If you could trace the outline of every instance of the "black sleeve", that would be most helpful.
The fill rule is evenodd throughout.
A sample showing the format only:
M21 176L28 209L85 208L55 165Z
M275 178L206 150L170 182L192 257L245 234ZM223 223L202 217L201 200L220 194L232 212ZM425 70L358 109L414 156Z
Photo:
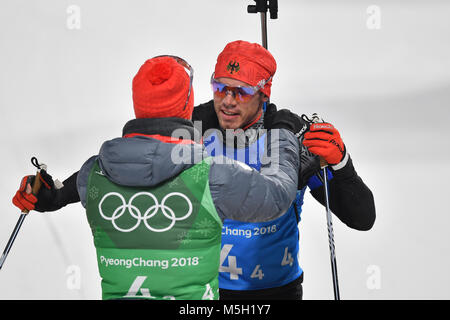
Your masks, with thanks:
M40 212L44 212L55 211L71 203L79 202L80 199L77 188L77 181L78 171L62 182L64 186L60 189L52 190L50 194L44 195L46 194L41 195L41 190L38 194L38 202L36 203L35 210ZM43 187L42 192L46 191Z
M329 181L329 193L330 209L343 223L352 228L359 230L370 230L375 221L375 208L374 199L371 191L357 174L353 166L351 158L349 158L347 164L339 170L333 171L334 178ZM300 117L286 110L278 111L275 104L269 103L264 116L264 126L266 129L277 128L284 128L290 130L295 133L299 132L303 133L303 122ZM192 121L201 121L203 135L206 130L213 128L219 128L218 120L214 108L213 100L194 108ZM320 168L318 157L310 154L302 154L301 163L301 168L299 172L299 189L303 188L306 184L308 179ZM324 188L321 186L311 191L312 196L323 205L325 205L324 194Z
M198 124L201 124L201 128L202 136L206 130L220 127L217 116L215 111L214 106L213 100L211 100L206 103L198 105L199 106L194 107L192 116L192 120L196 128L199 129Z
M63 182L64 187L60 189L62 192L61 198L61 202L62 206L64 206L71 203L79 202L81 200L80 199L77 188L77 182L78 172L76 172L73 174Z
M357 174L354 168L351 158L349 158L347 164L339 170L332 170L333 175L333 179L329 180L329 198L330 210L344 223L351 228L363 231L371 229L375 221L376 214L373 194L363 181ZM311 191L312 196L323 205L325 205L324 187L323 185Z

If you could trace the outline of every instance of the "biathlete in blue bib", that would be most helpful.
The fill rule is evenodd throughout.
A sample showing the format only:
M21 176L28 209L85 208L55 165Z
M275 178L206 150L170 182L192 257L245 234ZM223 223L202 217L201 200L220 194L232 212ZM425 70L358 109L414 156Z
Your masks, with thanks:
M305 191L309 189L315 199L324 204L324 189L320 179L316 175L320 170L320 156L330 165L328 171L331 211L343 222L351 228L359 230L370 230L375 220L375 209L373 194L357 174L339 132L330 123L323 123L310 125L300 117L286 109L277 111L276 106L268 102L270 95L272 82L276 69L276 62L271 53L258 44L244 41L235 41L228 44L219 55L211 79L211 85L213 92L213 100L194 108L193 121L201 125L205 145L210 155L221 155L244 162L257 170L263 161L276 161L276 156L265 154L265 147L268 143L266 129L277 128L289 129L298 135L301 148L301 165L299 169L299 182L297 196L286 214L275 220L262 223L241 222L233 220L225 220L223 225L219 275L220 299L302 299L303 271L299 264L299 232L298 225L300 221Z

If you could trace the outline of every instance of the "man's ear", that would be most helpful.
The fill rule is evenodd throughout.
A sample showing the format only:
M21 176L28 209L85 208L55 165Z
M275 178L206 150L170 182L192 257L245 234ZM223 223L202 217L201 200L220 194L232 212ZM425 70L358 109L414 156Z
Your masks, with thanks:
M262 96L261 100L263 103L268 101L269 99L269 97L265 95L265 94L261 92L261 96Z

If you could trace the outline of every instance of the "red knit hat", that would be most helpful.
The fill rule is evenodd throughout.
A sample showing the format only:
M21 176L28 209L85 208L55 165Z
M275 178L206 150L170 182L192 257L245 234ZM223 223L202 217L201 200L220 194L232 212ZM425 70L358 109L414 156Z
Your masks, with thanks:
M215 68L215 78L226 77L242 81L252 86L263 85L261 91L270 98L272 79L276 71L276 61L269 51L257 43L250 43L246 41L239 40L227 44L223 51L219 54Z
M134 111L137 118L157 118L176 117L190 119L192 114L194 101L192 87L187 105L186 104L190 87L190 78L183 66L171 57L164 56L150 59L143 64L134 78L132 84Z

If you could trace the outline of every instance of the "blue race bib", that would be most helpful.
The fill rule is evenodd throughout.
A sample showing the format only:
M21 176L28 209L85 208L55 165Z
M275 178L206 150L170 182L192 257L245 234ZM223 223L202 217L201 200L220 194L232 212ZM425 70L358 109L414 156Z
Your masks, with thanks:
M299 235L298 226L305 189L298 191L295 201L285 214L275 220L261 223L248 223L225 219L223 224L222 235L222 243L219 272L219 287L223 289L236 290L253 290L277 287L284 285L298 278L303 272L298 263L299 245ZM238 149L226 147L215 132L204 140L204 144L210 156L223 155L245 163L259 171L261 166L260 160L264 153L266 134L262 135L257 141L246 148Z

